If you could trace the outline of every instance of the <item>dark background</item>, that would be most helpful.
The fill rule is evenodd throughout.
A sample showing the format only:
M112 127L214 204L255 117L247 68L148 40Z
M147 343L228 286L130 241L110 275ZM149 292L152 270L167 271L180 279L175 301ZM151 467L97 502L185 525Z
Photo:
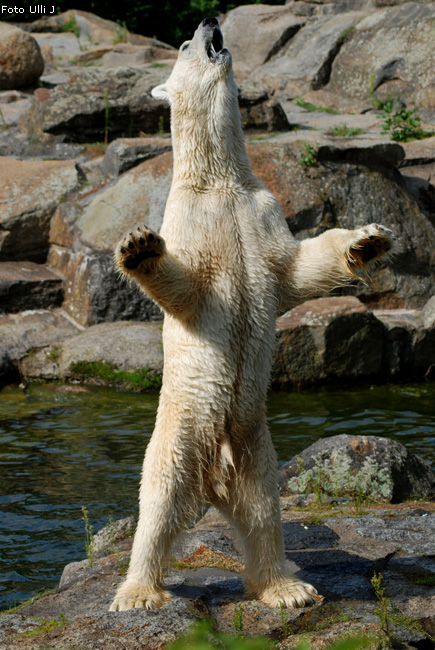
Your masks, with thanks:
M55 0L48 2L23 2L17 1L16 6L27 8L31 5L43 4L47 6L46 16L54 4L56 13L61 13L70 9L84 10L126 26L129 31L156 38L177 47L192 33L200 21L207 16L217 16L222 13L226 13L237 6L247 4L259 4L254 0L240 0L236 3L223 0L153 0L148 2L141 0L128 0L116 3L111 0ZM31 22L45 15L27 12L23 14L1 14L0 20L12 22ZM284 4L286 0L262 0L262 4ZM2 2L3 5L14 7L12 2Z

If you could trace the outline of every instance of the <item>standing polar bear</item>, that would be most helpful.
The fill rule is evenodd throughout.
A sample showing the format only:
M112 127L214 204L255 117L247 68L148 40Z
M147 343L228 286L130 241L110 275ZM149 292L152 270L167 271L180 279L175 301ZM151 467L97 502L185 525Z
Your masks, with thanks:
M392 246L392 232L375 224L355 231L334 229L300 243L293 238L274 197L252 173L245 149L231 59L215 17L201 22L191 41L184 42L168 83L153 89L153 96L170 102L174 158L173 179L160 236L143 226L128 234L116 248L115 259L121 274L134 280L165 312L163 335L165 362L156 426L146 452L140 495L140 514L128 573L111 606L111 611L159 607L171 598L162 582L162 567L173 538L205 502L216 506L237 528L245 547L246 583L249 595L273 606L301 607L312 602L315 588L289 575L285 562L276 475L277 463L266 420L265 403L274 347L276 310L288 308L354 278L355 270L384 255Z

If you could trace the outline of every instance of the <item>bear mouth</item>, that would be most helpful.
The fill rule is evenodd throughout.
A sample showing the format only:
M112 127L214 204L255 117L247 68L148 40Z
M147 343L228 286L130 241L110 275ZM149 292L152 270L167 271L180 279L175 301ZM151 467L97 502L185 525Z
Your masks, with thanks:
M223 48L223 37L219 27L214 27L213 32L212 38L207 48L207 55L209 59L212 63L216 62L220 53L222 52Z

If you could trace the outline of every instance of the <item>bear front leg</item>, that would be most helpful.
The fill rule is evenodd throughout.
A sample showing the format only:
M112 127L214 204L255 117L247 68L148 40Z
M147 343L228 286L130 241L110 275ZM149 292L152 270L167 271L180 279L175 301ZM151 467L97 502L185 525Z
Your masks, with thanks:
M151 298L167 313L177 317L191 316L195 309L200 293L196 277L192 270L167 249L163 238L144 225L127 234L119 243L115 251L115 263L122 276L134 280L145 294Z
M394 244L394 237L391 230L379 224L371 224L360 229L353 231L354 235L350 244L348 254L350 265L354 264L364 269L370 262L381 259L391 250Z
M344 285L353 279L358 278L357 269L365 270L369 265L385 256L394 246L394 237L392 231L378 224L372 224L356 230L336 229L329 230L316 237L300 241L295 251L293 242L293 248L289 251L285 271L281 276L282 280L282 307L289 308L305 300L327 293L332 289Z

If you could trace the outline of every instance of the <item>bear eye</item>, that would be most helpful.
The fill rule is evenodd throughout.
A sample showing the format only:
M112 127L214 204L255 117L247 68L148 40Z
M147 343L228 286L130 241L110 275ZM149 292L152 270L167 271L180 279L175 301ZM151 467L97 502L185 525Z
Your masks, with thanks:
M190 43L190 41L189 41L185 43L181 46L180 50L182 51L185 51L188 47Z

